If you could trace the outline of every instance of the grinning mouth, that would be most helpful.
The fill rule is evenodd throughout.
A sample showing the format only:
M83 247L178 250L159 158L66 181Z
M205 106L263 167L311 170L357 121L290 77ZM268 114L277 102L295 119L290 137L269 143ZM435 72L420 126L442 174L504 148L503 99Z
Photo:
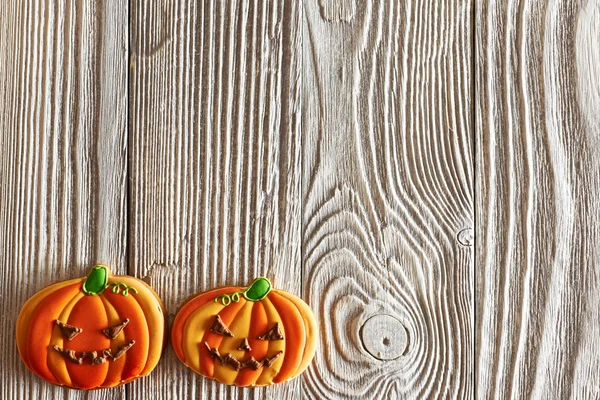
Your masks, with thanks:
M89 352L83 351L78 354L75 350L69 349L64 349L56 345L53 346L54 349L68 359L80 365L82 364L85 359L89 357L91 365L105 364L107 360L116 360L122 356L135 344L135 340L131 340L130 342L118 347L118 350L113 355L112 349L108 348L100 351L93 351Z
M250 368L254 370L258 370L264 366L271 367L276 360L283 354L283 351L280 351L271 357L264 357L260 360L256 360L255 358L251 356L248 358L242 360L238 360L233 354L229 353L224 357L221 356L217 348L211 348L206 341L204 343L209 352L211 357L218 360L223 365L229 364L233 366L238 371L245 368Z

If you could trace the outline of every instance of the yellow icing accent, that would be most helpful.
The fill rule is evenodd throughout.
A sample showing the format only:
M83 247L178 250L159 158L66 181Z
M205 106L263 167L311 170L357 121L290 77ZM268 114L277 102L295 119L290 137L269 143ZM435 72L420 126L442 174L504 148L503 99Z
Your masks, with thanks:
M116 310L104 296L100 296L106 311L108 321L107 328L118 324L122 323L126 316L120 316ZM121 375L128 356L126 352L123 356L116 360L106 360L109 364L109 369L107 373L107 378L115 369L119 369L119 378ZM123 329L117 336L116 338L111 340L111 350L115 351L122 345L128 342L125 333L125 329ZM106 382L106 378L100 387L104 388L117 386L121 383L121 379L115 382Z
M237 314L229 327L234 337L225 336L222 341L219 347L219 352L223 358L229 353L233 354L238 360L245 359L247 351L237 349L243 339L248 337L252 315L252 309L254 302L248 300ZM218 381L230 385L234 383L238 375L238 371L230 365L223 365L216 361L215 366L214 378Z
M75 279L61 282L51 285L33 295L24 305L21 310L16 325L16 334L17 344L20 354L23 354L23 349L27 348L27 335L31 318L37 308L44 299L50 294L67 286L75 284L84 281L84 277L83 278ZM23 360L29 368L29 364L27 360L23 359Z
M292 376L296 376L305 370L312 360L316 351L318 343L317 323L313 311L303 300L288 292L279 290L273 290L274 292L291 301L299 310L303 318L306 331L306 342L302 360L297 370Z
M149 374L158 362L162 354L163 346L165 339L165 331L166 327L164 306L153 289L143 281L130 276L115 276L109 277L109 284L116 282L121 282L129 286L135 286L139 293L129 292L128 295L136 300L142 309L148 325L149 335L149 345L148 356L144 369L140 372L139 376L144 376Z
M64 356L59 353L52 348L53 344L61 347L65 347L65 341L67 344L67 348L69 341L65 339L60 328L55 325L53 331L49 345L47 365L53 374L61 384L65 385L72 386L72 381L71 381ZM64 308L58 318L62 322L67 323L70 314L75 305L84 295L83 293L78 293Z
M199 349L204 335L210 328L214 320L214 315L218 314L225 306L219 302L217 303L209 301L193 312L188 318L184 325L182 337L183 339L182 348L185 358L185 364L193 370L200 374L203 374L200 367Z
M273 327L275 323L279 323L279 326L283 334L284 340L269 341L269 347L266 356L271 357L280 351L284 351L284 354L277 359L271 367L263 367L263 372L257 380L256 383L257 386L268 385L272 384L275 377L276 377L280 370L285 358L286 336L285 327L277 311L272 303L267 297L260 301L262 302L267 316L269 329Z

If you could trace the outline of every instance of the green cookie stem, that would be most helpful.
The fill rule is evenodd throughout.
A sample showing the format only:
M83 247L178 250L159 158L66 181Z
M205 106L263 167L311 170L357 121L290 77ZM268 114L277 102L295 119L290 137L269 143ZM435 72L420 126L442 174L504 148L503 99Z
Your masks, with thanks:
M267 296L271 289L271 283L267 278L261 277L256 279L252 283L246 290L243 294L246 299L253 301L259 301L263 299L263 298Z
M83 284L83 290L86 295L98 295L102 293L106 288L108 284L108 272L105 266L98 265L93 268L86 279Z
M215 298L214 302L222 301L221 302L224 306L228 306L232 302L239 302L241 294L245 298L250 301L259 301L266 297L269 293L272 287L270 282L267 278L261 277L254 280L248 288L243 292L235 292L231 294L223 294Z

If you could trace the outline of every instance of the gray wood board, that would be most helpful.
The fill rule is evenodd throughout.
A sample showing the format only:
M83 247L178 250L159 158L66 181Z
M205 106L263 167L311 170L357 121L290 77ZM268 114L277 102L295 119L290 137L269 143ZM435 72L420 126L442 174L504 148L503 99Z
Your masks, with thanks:
M476 110L477 164L476 343L476 382L478 398L599 399L600 352L597 345L600 318L599 269L600 210L598 206L600 159L600 2L593 0L580 2L564 1L541 2L493 1L479 2L476 14Z
M511 398L598 398L599 354L594 342L598 333L599 307L597 262L600 106L600 4L599 0L536 2L505 0L460 1L274 0L263 2L233 0L225 2L145 1L119 2L81 2L70 4L8 0L0 13L0 231L3 314L1 398L183 398L193 396L247 398ZM65 390L45 384L21 365L14 341L14 325L19 309L30 295L55 281L84 275L97 261L145 279L158 290L172 319L179 303L192 293L221 284L244 284L257 275L270 275L277 286L305 297L319 318L321 347L304 377L273 388L254 390L223 387L195 375L179 363L169 346L154 374L124 388L86 393Z
M472 116L471 35L472 4L468 1L350 2L304 2L303 45L303 158L302 169L304 297L310 300L321 324L320 338L323 346L305 377L304 395L311 398L473 398L472 277L473 259L472 242L474 181ZM407 333L397 334L400 322ZM379 323L367 323L377 316Z
M20 361L15 342L15 325L19 309L31 295L54 282L86 275L91 264L101 262L109 264L116 273L126 273L127 209L127 2L119 1L110 5L92 2L59 2L51 6L47 2L10 0L3 3L0 19L0 246L0 295L2 302L1 348L3 356L0 362L0 398L5 399L43 399L68 398L109 399L124 397L125 389L89 392L69 391L46 383L29 371Z
M130 265L132 274L145 277L164 299L172 321L178 305L189 296L212 287L229 284L245 285L258 276L270 276L275 287L301 295L301 282L300 116L300 7L297 1L268 1L190 2L183 0L168 1L161 4L139 0L132 2L132 53L130 69L131 112L130 135ZM126 386L131 398L300 398L300 378L270 388L248 389L228 387L198 376L182 364L169 345L152 377Z

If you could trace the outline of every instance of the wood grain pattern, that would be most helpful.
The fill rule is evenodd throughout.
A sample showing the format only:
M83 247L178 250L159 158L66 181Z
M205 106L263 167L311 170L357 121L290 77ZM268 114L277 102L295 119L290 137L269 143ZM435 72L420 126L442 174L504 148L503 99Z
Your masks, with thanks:
M131 93L130 153L131 209L130 264L136 276L143 276L164 299L172 319L179 304L190 295L220 285L245 285L258 275L273 278L274 286L297 294L301 293L300 268L301 215L300 192L300 32L300 6L296 0L204 2L177 0L161 2L136 0L132 2L131 29L132 48L130 89ZM177 360L169 346L152 378L128 386L129 398L299 398L301 381L296 379L275 387L254 390L228 387L198 376Z
M129 20L127 3L8 1L0 14L0 214L2 329L1 398L264 398L599 398L600 351L595 344L600 316L598 259L600 158L600 1L444 0L293 0L198 2L133 0ZM161 294L171 315L188 295L221 284L243 284L258 275L270 275L277 287L302 295L313 307L321 324L321 348L304 377L274 388L244 390L217 385L186 370L169 347L154 374L124 388L88 393L66 391L43 383L21 365L13 340L15 319L24 300L51 282L85 274L94 262L110 263L117 272L142 276ZM399 320L407 335L384 334Z
M426 399L474 397L472 360L473 340L473 249L459 232L473 229L473 162L471 42L473 4L469 1L373 1L339 2L306 0L303 28L303 152L302 171L304 297L310 301L322 326L321 334L322 350L304 378L305 398L397 398ZM408 334L408 347L401 357L383 361L371 356L360 339L371 317L386 314L402 322ZM385 345L403 345L401 340L383 335L378 338ZM382 335L381 327L367 334Z
M600 352L597 345L600 318L599 269L600 209L598 205L600 172L600 82L599 75L600 1L575 1L531 2L490 0L482 3L476 14L476 81L477 183L477 200L476 367L477 398L600 399L597 377L600 372Z
M0 398L5 399L24 399L85 398L113 399L125 396L124 388L88 393L65 390L45 383L28 370L20 361L14 338L14 325L21 306L35 292L56 281L86 275L90 264L101 262L112 265L115 272L126 273L127 201L126 189L127 153L126 128L127 2L117 1L110 6L88 2L47 2L10 0L3 3L0 15L0 185L0 272L3 278L0 284L3 322L0 336L3 356L0 362Z

